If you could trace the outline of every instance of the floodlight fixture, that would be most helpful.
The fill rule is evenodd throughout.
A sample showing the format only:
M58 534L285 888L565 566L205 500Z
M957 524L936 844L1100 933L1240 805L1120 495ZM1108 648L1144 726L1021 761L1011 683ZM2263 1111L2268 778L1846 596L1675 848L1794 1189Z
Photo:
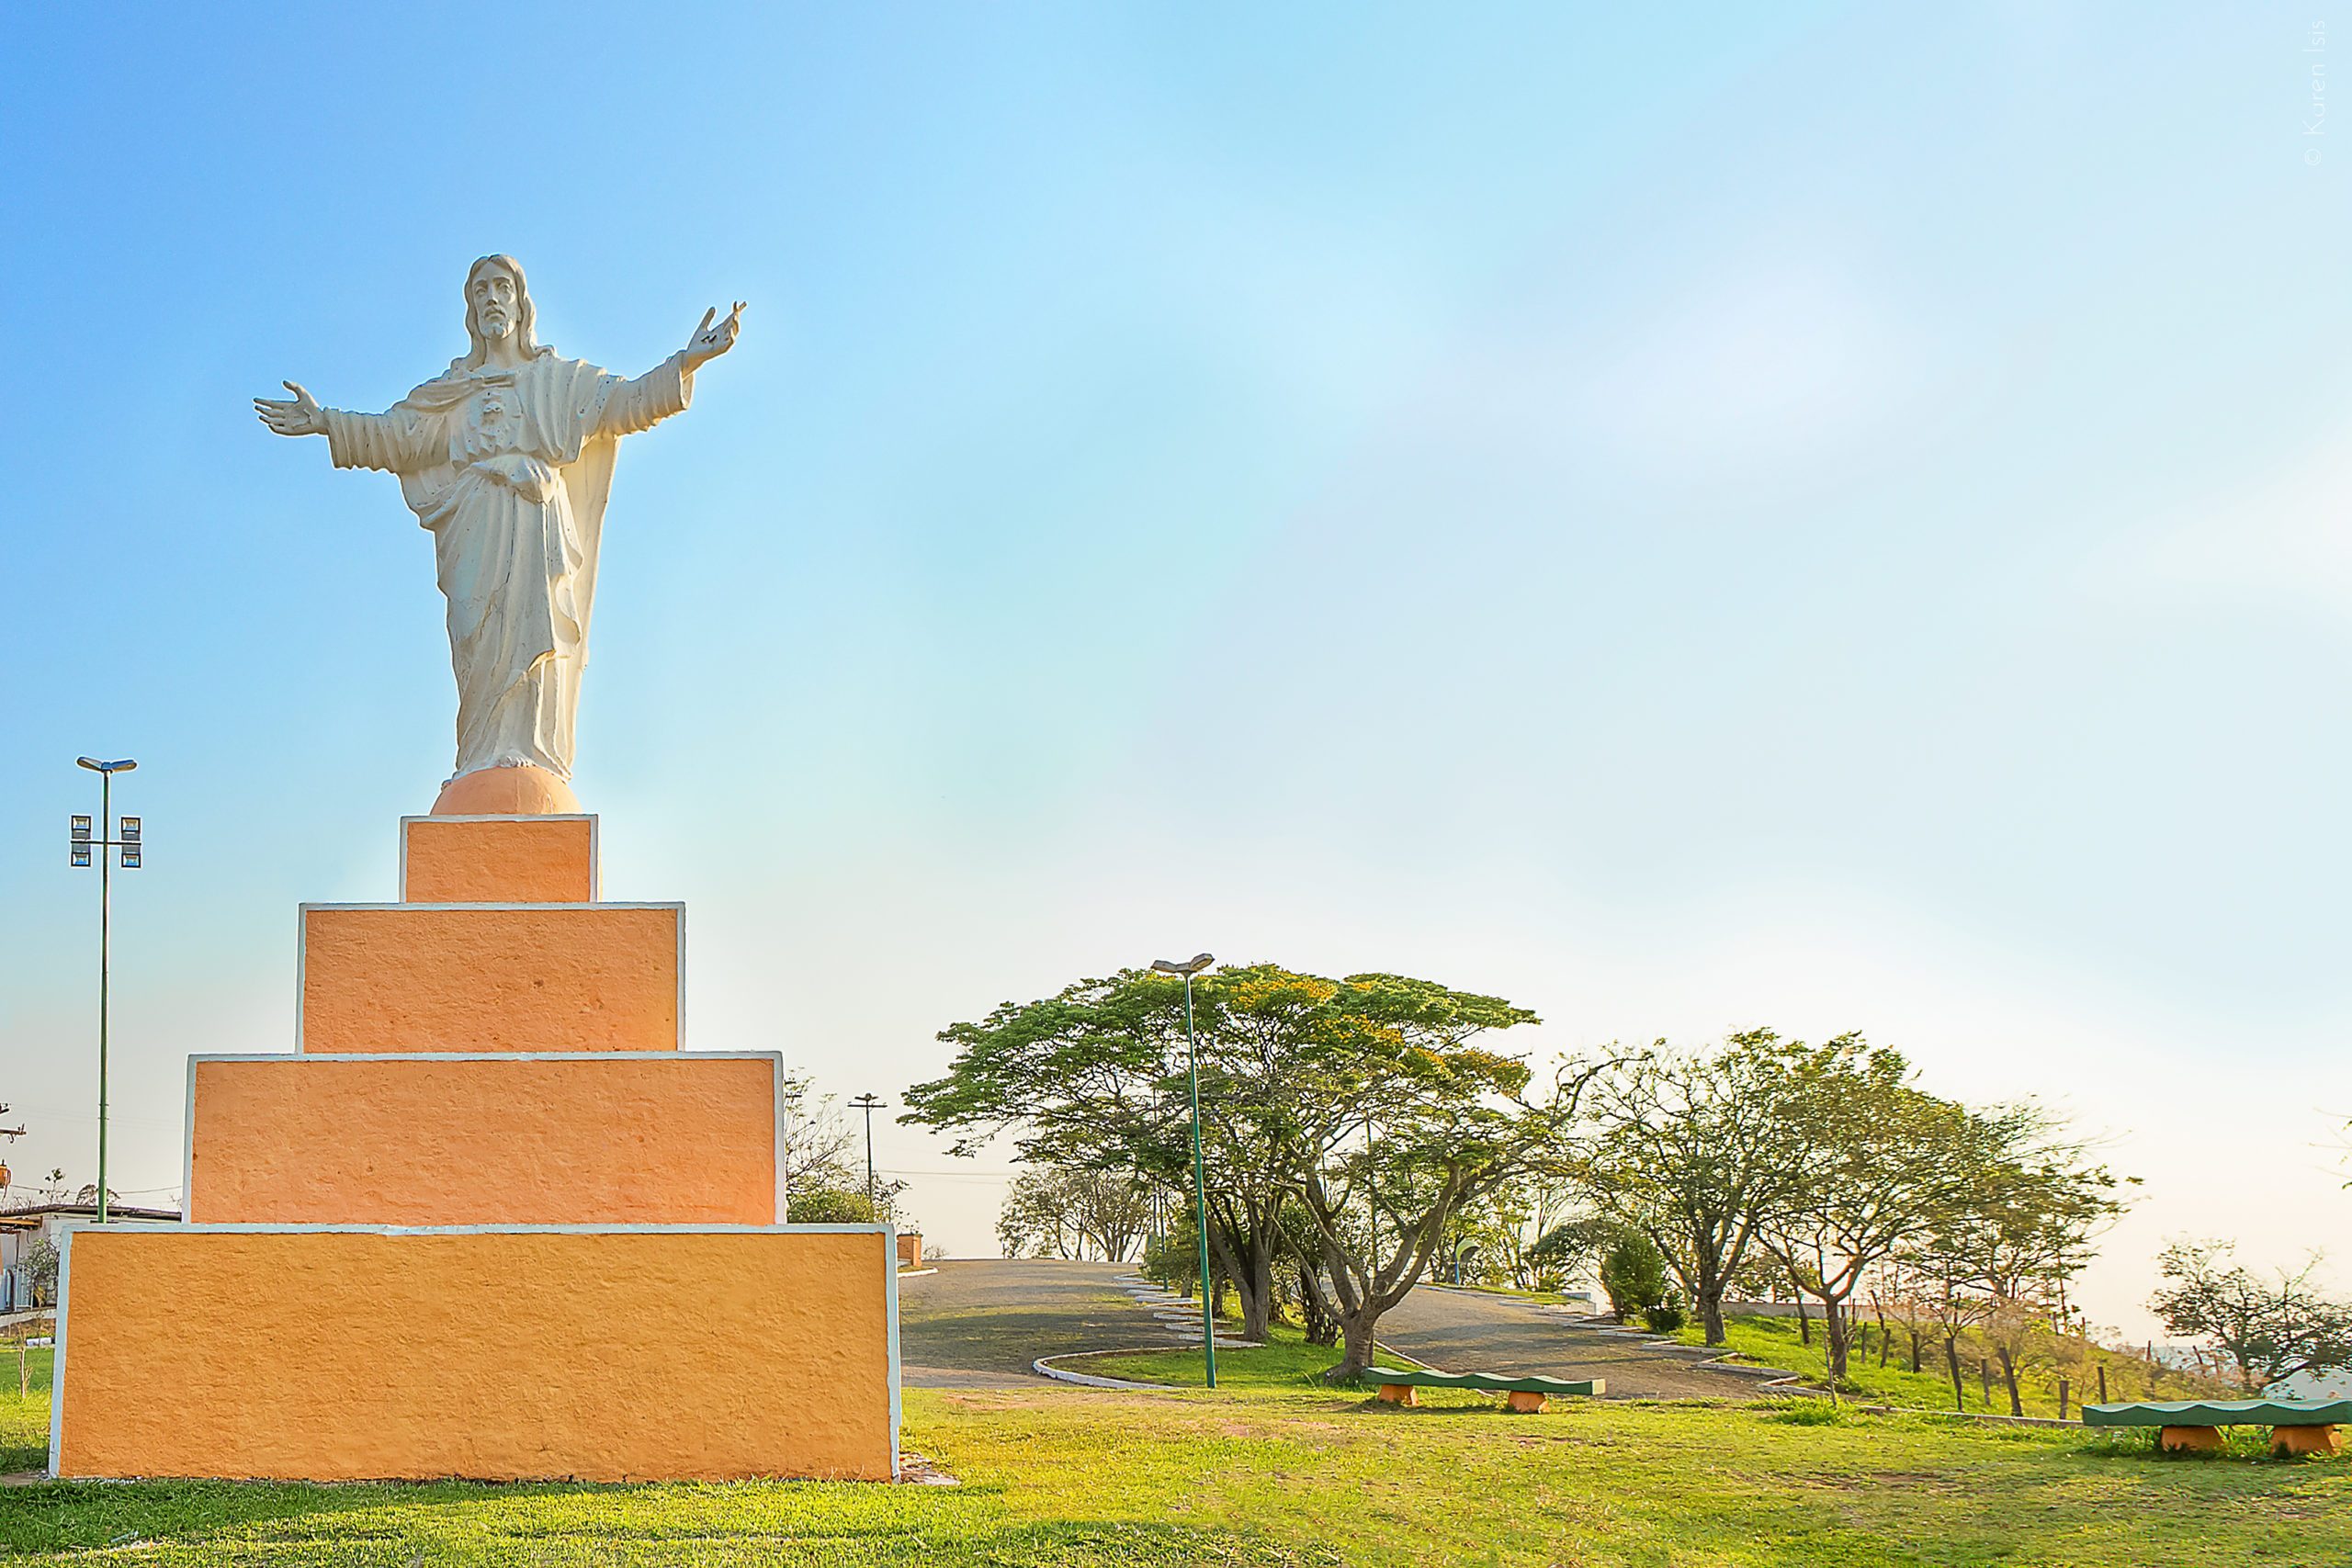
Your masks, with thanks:
M135 761L127 759L111 761L103 761L88 757L77 758L77 765L86 769L107 774L135 770L138 765Z
M1189 977L1203 971L1214 963L1213 954L1203 953L1187 962L1182 963L1168 960L1154 960L1150 968L1159 972Z

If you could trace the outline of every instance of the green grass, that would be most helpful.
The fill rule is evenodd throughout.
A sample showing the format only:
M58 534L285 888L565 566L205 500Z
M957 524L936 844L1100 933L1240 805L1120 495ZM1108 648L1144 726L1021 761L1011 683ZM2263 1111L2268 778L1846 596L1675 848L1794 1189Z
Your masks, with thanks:
M1341 1359L1340 1350L1307 1345L1302 1329L1290 1324L1275 1324L1260 1348L1219 1348L1216 1357L1219 1388L1295 1388L1317 1382L1323 1372ZM1204 1385L1204 1357L1198 1348L1089 1357L1062 1363L1070 1370L1100 1376L1199 1389Z
M1876 1329L1872 1330L1869 1356L1854 1356L1848 1366L1849 1394L1872 1402L1931 1410L1953 1410L1954 1397L1939 1341L1923 1343L1921 1373L1909 1373L1907 1337L1898 1336L1886 1367L1879 1367ZM1753 1362L1789 1369L1817 1383L1826 1377L1825 1338L1819 1323L1813 1324L1811 1345L1802 1343L1794 1318L1738 1317L1725 1319L1726 1348ZM2008 1396L1997 1361L1994 1364L1989 1404L1977 1366L1977 1354L1964 1341L1962 1348L1966 1408L1973 1413L2010 1414ZM2057 1375L2039 1368L2019 1371L2020 1401L2028 1416L2057 1416ZM2145 1395L2141 1363L2134 1359L2129 1375L2119 1370L2110 1387L2114 1399L2140 1398ZM2070 1390L2069 1416L2075 1415L2084 1398L2097 1399L2096 1382L2076 1375ZM1703 1332L1695 1321L1671 1336L1686 1345L1703 1345ZM2161 1398L2197 1397L2197 1392L2184 1385L2162 1391Z
M1296 1388L1162 1394L1069 1390L907 1391L908 1441L967 1481L960 1488L785 1483L668 1486L482 1485L47 1484L0 1492L0 1560L35 1563L116 1546L100 1559L172 1565L371 1565L931 1564L1073 1565L1574 1564L1588 1568L1787 1568L1791 1565L2324 1563L2352 1559L2352 1464L2252 1459L2250 1434L2226 1461L2157 1460L2140 1432L2120 1438L1838 1412L1799 1425L1789 1409L1574 1402L1540 1416L1508 1416L1477 1396L1435 1390L1419 1410Z
M51 1404L50 1383L52 1350L36 1348L26 1353L25 1379L30 1392L19 1394L19 1353L13 1344L0 1350L0 1474L46 1467Z

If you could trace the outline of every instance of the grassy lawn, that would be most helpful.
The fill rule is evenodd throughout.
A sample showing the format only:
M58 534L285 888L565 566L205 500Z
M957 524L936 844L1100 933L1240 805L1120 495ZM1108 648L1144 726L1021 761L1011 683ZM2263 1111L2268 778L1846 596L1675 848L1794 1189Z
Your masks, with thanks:
M0 1491L0 1560L40 1563L97 1551L101 1561L220 1565L645 1564L1571 1564L1614 1567L2021 1563L2202 1565L2341 1562L2352 1557L2352 1463L2255 1460L2249 1433L2227 1461L2159 1460L2138 1433L2120 1438L1794 1409L1574 1402L1542 1416L1508 1416L1476 1397L1438 1390L1421 1410L1391 1409L1350 1394L1291 1387L1159 1394L1066 1389L906 1392L907 1441L966 1480L960 1488L785 1483L665 1486L491 1485L43 1484Z
M1219 1390L1248 1388L1295 1388L1309 1384L1340 1359L1340 1350L1307 1345L1300 1326L1275 1323L1261 1348L1216 1351ZM1204 1359L1200 1349L1189 1348L1091 1357L1060 1363L1070 1370L1100 1376L1199 1389L1204 1385Z
M1907 1340L1899 1337L1886 1367L1877 1366L1878 1346L1874 1331L1869 1356L1849 1360L1848 1378L1865 1400L1926 1409L1949 1410L1954 1407L1953 1393L1939 1342L1923 1345L1922 1372L1908 1372ZM1757 1363L1787 1368L1817 1381L1826 1377L1824 1336L1818 1323L1813 1325L1812 1345L1802 1344L1794 1318L1744 1317L1726 1319L1726 1348ZM1986 1402L1974 1352L1962 1343L1962 1371L1967 1410L2008 1415L2008 1397L1997 1362L1994 1364L1990 1404ZM2044 1416L2057 1416L2057 1375L2043 1369L2020 1369L2019 1390L2025 1415ZM2150 1397L2144 1383L2145 1365L2135 1359L2111 1375L2110 1393L2117 1400ZM2166 1380L2182 1385L2160 1389L2155 1397L2173 1399L2199 1397L2203 1385L2172 1374ZM2094 1380L2076 1374L2070 1393L2069 1416L2075 1415L2084 1397L2098 1399ZM1695 1321L1671 1337L1693 1347L1703 1344L1703 1333Z
M0 1474L46 1467L50 1413L50 1372L53 1351L35 1348L26 1353L25 1379L31 1392L19 1394L19 1353L13 1341L0 1354Z

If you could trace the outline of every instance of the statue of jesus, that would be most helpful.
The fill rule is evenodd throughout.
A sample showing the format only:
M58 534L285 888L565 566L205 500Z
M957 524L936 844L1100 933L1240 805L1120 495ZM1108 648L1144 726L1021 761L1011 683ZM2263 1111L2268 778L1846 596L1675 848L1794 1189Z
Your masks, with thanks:
M398 475L406 503L433 536L458 694L456 766L433 810L437 815L564 812L580 809L570 789L580 679L585 661L601 529L618 441L688 407L697 367L734 345L743 302L720 321L712 308L682 350L642 377L628 380L537 344L524 273L514 258L497 254L474 262L464 287L471 350L380 415L322 408L300 384L285 382L292 400L254 399L261 421L280 435L325 434L335 467L380 468Z

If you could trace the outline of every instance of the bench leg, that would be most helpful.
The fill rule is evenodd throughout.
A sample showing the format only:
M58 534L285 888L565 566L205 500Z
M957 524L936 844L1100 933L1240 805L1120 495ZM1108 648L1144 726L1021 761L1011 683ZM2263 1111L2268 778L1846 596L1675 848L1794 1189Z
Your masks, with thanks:
M1505 1409L1516 1413L1541 1413L1546 1409L1548 1396L1544 1393L1530 1391L1512 1391L1508 1393L1505 1403Z
M2211 1427L2182 1427L2167 1426L2161 1428L2158 1446L2165 1451L2222 1451L2226 1445L2219 1428Z
M1408 1384L1381 1384L1378 1397L1385 1402L1409 1406L1418 1406L1418 1388Z
M2335 1426L2278 1426L2272 1428L2273 1453L2283 1455L2320 1454L2333 1456L2342 1451Z

